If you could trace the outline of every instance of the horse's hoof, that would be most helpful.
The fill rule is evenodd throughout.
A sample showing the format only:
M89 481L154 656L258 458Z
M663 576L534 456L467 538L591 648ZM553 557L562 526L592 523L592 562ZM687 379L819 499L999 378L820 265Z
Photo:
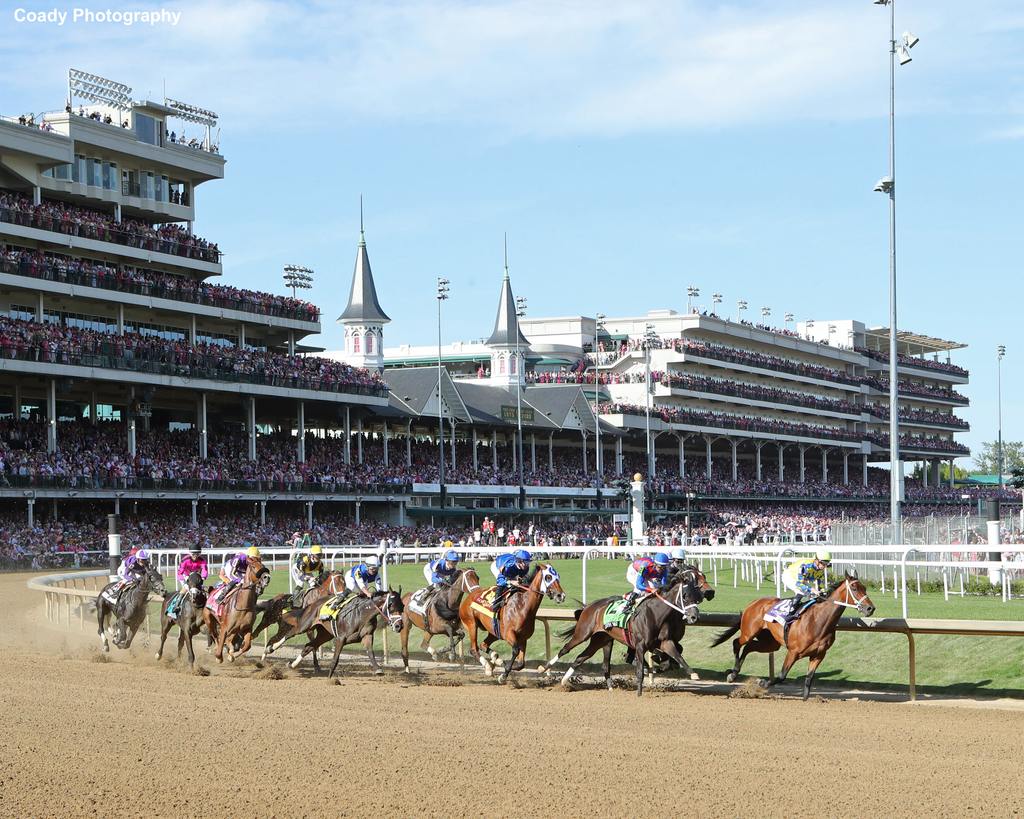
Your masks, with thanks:
M159 653L154 654L156 661L160 661L161 657L161 654Z
M374 675L377 676L381 676L385 673L384 672L383 670L378 668L374 670Z
M611 679L609 678L606 682L607 690L612 692L613 688L613 684Z
M726 677L726 683L732 683L736 681L737 675L736 673L730 671Z
M540 664L537 669L537 673L542 674L546 674L549 670L544 664Z
M771 682L766 679L758 679L758 686L763 689L767 689L771 686Z
M696 673L698 672L691 672L689 678L693 681L697 681L700 679L698 674Z
M404 673L409 674L411 673L410 667L406 666L403 669Z
M485 676L489 677L493 676L493 667L489 664L484 666L484 670Z

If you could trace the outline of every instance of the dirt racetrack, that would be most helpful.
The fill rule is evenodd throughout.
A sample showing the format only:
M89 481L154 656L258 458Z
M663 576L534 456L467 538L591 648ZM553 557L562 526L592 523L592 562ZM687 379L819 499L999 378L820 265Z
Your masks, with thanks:
M40 627L41 596L25 588L26 575L0 575L0 816L264 816L374 815L607 816L827 816L1014 815L1024 810L1020 765L1021 712L857 701L729 698L725 696L656 691L639 701L632 690L568 692L534 684L534 675L522 675L521 687L499 687L474 668L463 674L427 671L412 680L392 671L380 679L350 669L339 686L299 671L285 671L283 680L249 660L195 677L168 661L158 665L142 634L132 654L114 651L111 662L100 662L94 639ZM211 747L203 736L209 727L222 738ZM200 650L200 663L209 668L213 660Z

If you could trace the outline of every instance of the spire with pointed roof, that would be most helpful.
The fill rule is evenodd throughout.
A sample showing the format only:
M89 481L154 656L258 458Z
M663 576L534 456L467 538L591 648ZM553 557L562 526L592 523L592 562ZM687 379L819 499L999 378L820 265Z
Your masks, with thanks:
M506 237L505 248L505 261L503 279L497 314L493 331L486 343L491 349L491 383L507 387L516 383L523 384L525 379L525 366L526 354L529 349L529 342L521 331L517 314L517 305L512 290L510 281Z
M363 219L362 197L360 197L360 237L347 307L337 321L345 326L345 361L354 366L383 369L383 325L391 321L380 305L377 295L366 247Z

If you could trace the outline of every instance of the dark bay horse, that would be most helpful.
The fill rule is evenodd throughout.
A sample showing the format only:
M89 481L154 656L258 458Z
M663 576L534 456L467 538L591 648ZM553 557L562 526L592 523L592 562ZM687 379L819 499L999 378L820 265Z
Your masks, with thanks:
M261 632L272 626L279 625L282 615L290 611L302 609L316 601L320 601L345 590L344 572L332 571L330 572L321 572L315 585L306 591L303 598L303 605L299 607L293 607L292 602L293 595L289 593L278 594L268 600L257 602L257 611L262 613L262 617L253 630L253 638L258 637Z
M292 627L285 632L279 631L273 642L268 643L266 654L270 654L277 650L291 637L308 632L310 636L298 655L289 665L293 668L298 667L302 659L332 639L335 641L333 660L328 676L332 678L338 665L341 651L345 645L361 641L375 674L383 674L373 650L373 637L381 617L395 633L401 631L403 606L400 586L398 591L391 590L376 592L370 597L359 595L347 601L336 617L328 621L319 620L319 613L322 603L317 602L304 608ZM296 613L290 612L285 618L290 618Z
M638 697L642 695L645 666L644 654L649 650L658 649L677 662L685 673L691 673L666 624L671 615L677 614L688 624L695 624L702 595L692 572L680 572L663 592L656 592L638 604L624 628L615 626L604 627L604 613L608 606L616 597L606 597L574 612L577 624L560 635L569 638L556 655L538 669L544 673L563 656L588 640L588 644L572 663L562 678L562 684L567 686L577 667L600 649L604 651L603 668L607 688L611 690L610 662L614 642L620 642L635 650L633 662L636 672Z
M140 580L122 589L118 596L116 605L111 604L104 595L120 581L113 581L107 584L96 598L98 629L103 651L109 652L109 645L106 634L106 620L111 614L115 618L112 631L114 645L122 649L128 649L146 615L148 600L151 591L163 595L165 591L163 578L155 567L150 567Z
M787 647L787 654L778 678L761 683L766 687L783 682L796 661L805 657L809 657L809 665L803 688L803 699L807 700L816 670L835 640L836 629L841 615L847 607L856 608L862 616L870 617L876 610L856 572L847 572L844 578L833 583L821 600L808 608L790 627L786 636L782 624L765 622L765 614L781 599L774 597L759 598L750 604L742 611L740 625L720 633L711 646L719 646L739 631L739 636L733 642L735 662L727 677L728 682L735 681L744 660L750 652L772 652L783 646Z
M195 656L192 639L200 630L203 623L203 612L206 601L206 593L201 575L197 572L192 572L187 579L187 587L178 606L175 619L168 616L168 609L175 596L175 593L165 593L161 611L161 630L159 648L155 655L157 660L161 659L166 639L171 629L177 624L179 630L177 655L179 659L183 646L187 648L190 666L195 668Z
M207 606L203 610L203 619L210 636L216 640L215 656L218 662L223 662L224 647L228 645L228 658L233 662L237 656L244 654L249 650L252 640L252 627L256 617L256 601L269 584L271 575L259 559L249 558L243 582L229 593L222 606L221 613L218 617L210 607L211 601L207 601ZM241 645L235 649L235 637L241 638Z
M658 637L663 640L668 639L672 641L678 653L682 656L682 639L685 633L686 624L682 613L673 610L666 619ZM700 595L699 603L705 600L712 600L715 596L715 589L708 584L705 576L696 565L691 564L681 568L673 577L687 572L693 577ZM658 668L667 662L668 667L679 664L659 649L650 652L651 663ZM632 664L635 658L635 651L630 647L626 653L625 662ZM695 671L687 670L691 680L698 680L699 676Z
M564 602L565 596L558 573L550 564L538 563L525 579L525 584L515 584L519 591L510 595L500 610L498 630L495 634L493 617L477 609L474 604L489 612L489 605L479 600L484 591L478 590L464 596L459 609L459 617L466 632L470 638L471 654L480 661L487 676L493 675L493 664L486 654L494 641L503 640L511 646L512 654L500 677L500 682L505 682L512 670L519 670L525 667L525 651L527 642L534 632L537 612L544 597L548 597L558 603ZM478 629L486 631L488 636L484 640L485 655L481 655L478 640Z
M412 626L424 631L421 648L429 653L433 659L437 659L437 654L434 648L429 645L431 637L440 634L446 634L449 640L448 654L454 661L457 643L465 636L460 628L459 609L463 594L471 593L480 589L479 577L474 569L468 568L458 572L450 585L436 592L428 602L424 616L409 609L409 603L414 593L410 593L403 597L404 608L402 617L401 654L405 671L409 672L408 655L408 642Z

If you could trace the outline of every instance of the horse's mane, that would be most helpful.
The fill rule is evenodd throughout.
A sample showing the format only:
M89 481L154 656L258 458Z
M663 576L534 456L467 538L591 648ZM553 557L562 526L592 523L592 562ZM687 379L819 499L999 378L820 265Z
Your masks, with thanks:
M524 579L524 584L529 585L532 583L541 567L541 563L536 563Z
M841 586L845 583L849 576L844 572L843 575L829 585L826 591L826 596L830 596ZM855 576L848 578L852 580L860 580Z

